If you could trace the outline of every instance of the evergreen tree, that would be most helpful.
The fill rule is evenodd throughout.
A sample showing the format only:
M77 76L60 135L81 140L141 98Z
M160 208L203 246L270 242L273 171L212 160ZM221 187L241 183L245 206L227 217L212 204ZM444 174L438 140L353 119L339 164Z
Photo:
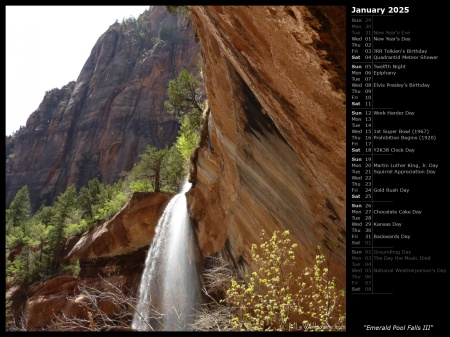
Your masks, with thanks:
M186 70L182 70L178 76L178 77L169 81L168 92L169 100L165 101L164 105L168 112L174 114L178 117L184 114L190 113L193 109L198 111L201 113L203 109L202 98L203 93L201 83L195 76Z
M28 188L26 185L19 190L11 203L9 208L6 212L7 228L23 226L30 217L31 215L31 206Z
M55 214L55 209L51 206L42 206L35 214L33 217L35 220L40 222L46 226L50 225L52 219Z
M91 194L89 189L83 186L80 190L78 196L78 203L83 215L86 219L92 219L93 215L92 208L92 201Z
M190 157L200 142L200 127L202 119L202 112L205 107L202 84L194 75L186 70L182 70L176 78L169 81L168 92L169 99L164 103L165 107L169 113L174 114L179 120L181 124L175 146L179 155L184 159L184 165L183 170L178 172L187 174ZM201 68L199 72L201 73Z
M91 201L93 205L98 204L100 201L100 195L103 185L96 176L95 178L91 179L88 183L89 190L91 198Z
M148 180L152 182L153 186L155 192L160 192L161 188L161 174L164 169L165 159L169 151L167 147L159 150L156 148L148 145L144 153L140 154L140 161L133 167L132 172L135 178L143 180Z
M29 282L29 266L30 268L29 258L30 250L28 244L24 244L18 255L16 255L15 259L11 263L8 259L6 265L7 282L13 280L13 283L26 284Z
M40 263L38 264L44 264L45 259L44 254L45 243L48 237L48 229L45 225L45 224L39 221L38 221L34 223L33 223L30 228L31 243L33 247L37 247L37 256L36 260Z
M171 192L175 192L178 190L183 174L183 158L178 150L174 145L170 148L166 147L160 150L152 146L148 145L144 153L140 154L140 161L134 165L129 178L131 189L135 191L148 191L152 190L156 192L162 191Z
M168 149L167 158L166 156L164 163L164 167L161 178L163 188L170 192L177 192L180 187L182 179L186 174L184 166L185 161L182 155L175 145Z
M51 220L51 226L49 230L49 241L50 251L52 255L51 268L52 273L58 270L60 264L61 258L60 254L65 242L64 232L66 223L65 224L66 219L74 208L77 202L77 193L74 185L71 185L65 192L58 196L57 200L54 205L55 214L53 216Z

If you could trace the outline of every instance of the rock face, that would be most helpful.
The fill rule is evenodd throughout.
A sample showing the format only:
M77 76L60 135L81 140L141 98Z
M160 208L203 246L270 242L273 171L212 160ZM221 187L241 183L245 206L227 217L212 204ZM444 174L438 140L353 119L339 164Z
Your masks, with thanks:
M249 250L252 243L258 243L261 228L268 233L289 229L294 242L298 243L296 266L300 268L313 265L318 245L326 247L324 253L331 262L330 273L336 276L341 287L345 285L345 80L345 7L241 6L193 6L193 19L202 47L204 83L210 108L207 145L198 151L197 174L188 199L190 210L197 225L198 240L204 256L221 251L243 271L251 264Z
M56 315L63 311L67 304L67 296L73 296L76 290L78 283L78 278L75 276L60 276L34 286L29 293L31 295L28 299L25 306L25 315L28 317L27 322L27 331L32 331L39 330L46 327L54 319Z
M144 267L149 245L152 241L157 223L172 195L165 193L136 192L120 212L108 221L82 236L75 245L68 240L66 250L71 250L65 258L79 261L80 270L78 276L60 276L39 283L27 290L12 287L8 291L6 297L11 300L13 313L17 320L22 312L27 316L26 325L27 331L46 329L58 317L87 317L86 307L81 305L79 301L87 301L85 294L80 293L80 287L87 287L100 291L106 291L111 289L111 285L121 290L125 296L137 297L137 292ZM107 301L103 301L100 309L107 315L114 316L114 305Z
M118 256L128 254L149 245L154 235L156 226L160 217L173 194L164 193L142 192L135 192L129 202L124 206L122 210L111 219L82 236L67 255L67 258L74 259L84 260Z
M192 72L196 70L199 49L186 18L179 15L175 17L169 14L163 6L155 6L141 15L137 20L127 20L120 24L116 22L98 39L76 82L72 82L61 88L48 91L39 107L28 119L25 127L19 130L14 137L6 137L6 207L8 207L18 190L27 184L34 210L44 201L51 202L72 183L78 188L86 185L91 178L98 177L104 183L109 184L117 180L121 172L131 170L133 164L148 144L157 147L170 146L177 136L178 122L164 110L163 104L167 97L167 85L169 80L176 77L183 68Z

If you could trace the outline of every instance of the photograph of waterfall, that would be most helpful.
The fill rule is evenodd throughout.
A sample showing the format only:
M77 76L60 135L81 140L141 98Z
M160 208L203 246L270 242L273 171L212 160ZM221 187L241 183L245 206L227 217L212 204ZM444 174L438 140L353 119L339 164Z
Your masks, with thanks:
M50 59L60 51L57 41L72 41L64 49L66 57L81 59L82 66L63 83L38 93L40 100L17 129L8 125L6 140L6 326L8 331L347 331L346 143L347 75L347 7L335 5L215 6L169 6L6 6L8 95L11 104L6 113L8 124L20 115L13 111L30 109L20 105L38 86L24 87L35 78L29 70L25 76L19 75L26 64L41 70L37 82L59 75L77 62L40 64L37 55ZM77 41L79 27L91 27L95 40L82 52L88 36ZM19 42L38 45L39 53L30 58ZM95 17L112 18L98 35Z

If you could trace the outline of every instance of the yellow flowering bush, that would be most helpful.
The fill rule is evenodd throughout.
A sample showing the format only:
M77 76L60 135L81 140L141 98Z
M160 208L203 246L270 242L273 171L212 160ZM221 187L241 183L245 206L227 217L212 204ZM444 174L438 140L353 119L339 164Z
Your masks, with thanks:
M261 234L262 243L259 247L254 243L251 248L251 257L259 269L245 276L245 282L239 282L233 278L223 301L231 307L231 324L234 330L245 331L290 331L294 330L313 331L325 331L342 330L345 320L342 304L345 295L344 291L337 288L335 277L329 277L329 269L325 266L326 259L319 245L314 266L305 268L295 277L291 270L294 265L296 244L291 244L288 230L281 233L276 230L268 240L263 230Z

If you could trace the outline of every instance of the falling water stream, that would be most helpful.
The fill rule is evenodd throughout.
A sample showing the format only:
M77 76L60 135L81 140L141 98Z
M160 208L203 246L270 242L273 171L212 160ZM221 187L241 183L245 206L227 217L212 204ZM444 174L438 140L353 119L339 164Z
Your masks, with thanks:
M200 289L195 257L195 242L188 212L185 193L190 189L191 184L187 182L183 186L182 191L170 200L156 226L155 235L147 256L139 290L139 303L132 324L133 329L148 331L148 330L173 331L189 330L189 325L192 321L193 315L199 300Z

